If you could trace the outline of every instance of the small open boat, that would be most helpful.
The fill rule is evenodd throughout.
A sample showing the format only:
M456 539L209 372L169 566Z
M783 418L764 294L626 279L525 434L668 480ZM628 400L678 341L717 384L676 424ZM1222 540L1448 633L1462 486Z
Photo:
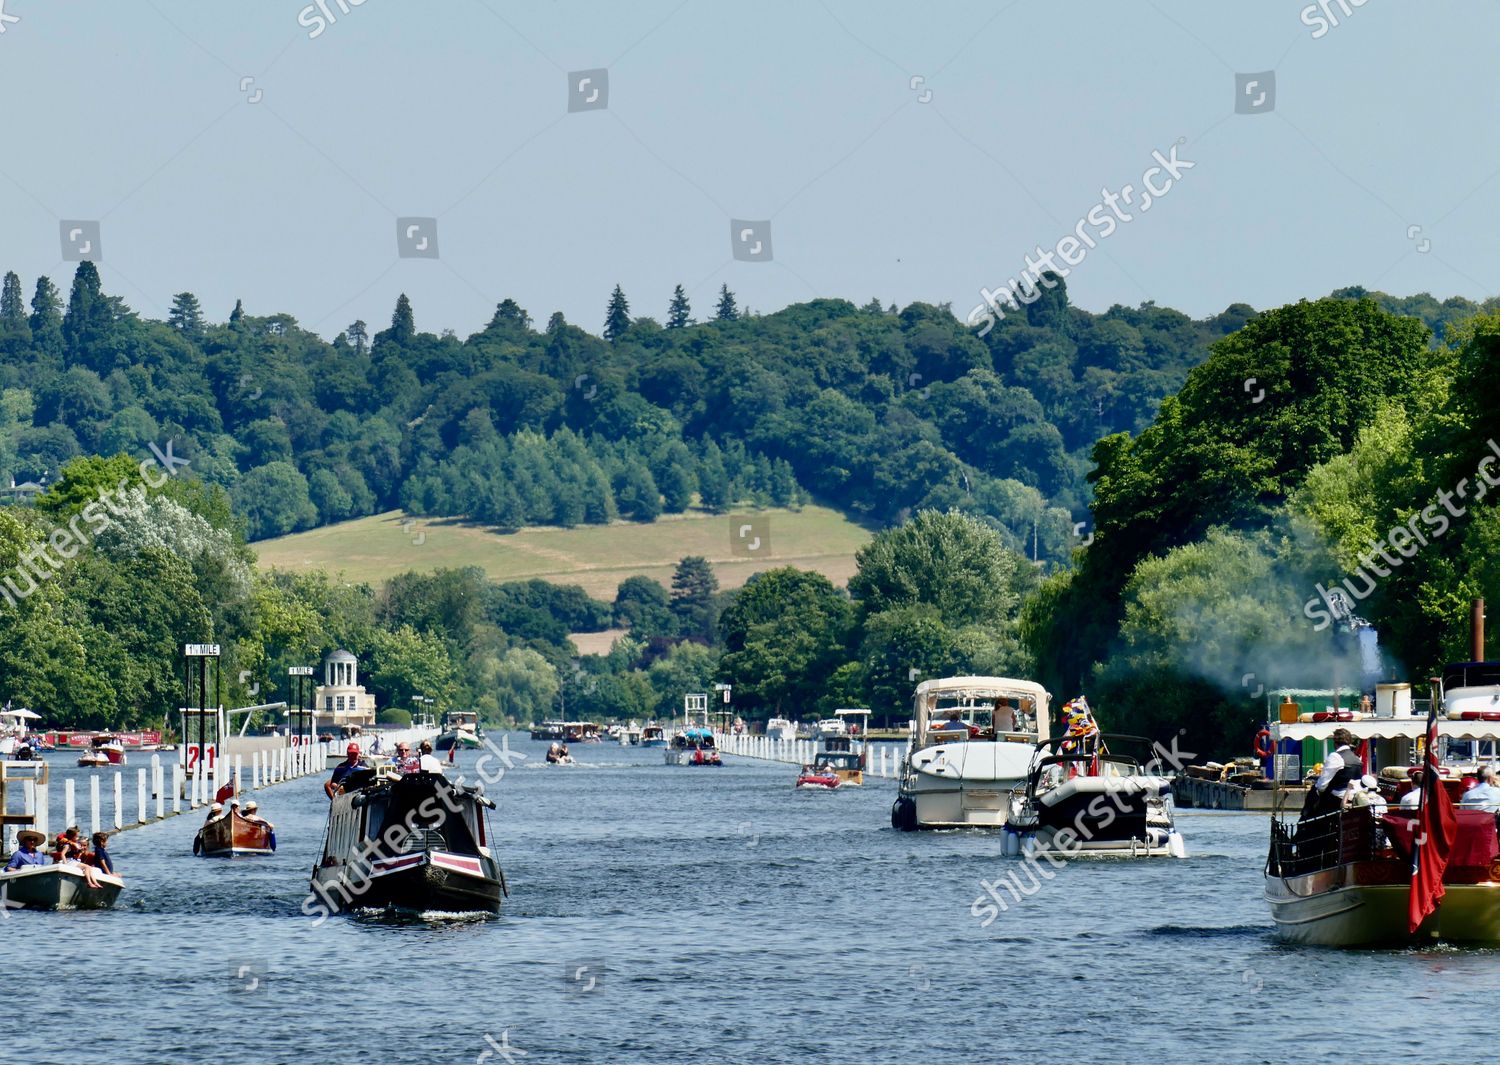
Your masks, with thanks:
M248 818L241 813L237 805L231 805L228 811L205 822L195 837L193 845L194 853L206 857L233 857L274 854L276 844L274 831L269 824L257 818Z
M110 765L124 765L126 761L125 749L117 737L110 735L99 735L92 738L91 745L78 759L78 766L95 767Z
M83 867L75 861L42 866L28 866L9 872L0 872L0 908L11 909L22 908L42 910L100 909L111 908L123 887L123 881L119 878L94 869L94 877L99 887L89 887Z
M830 791L837 790L843 783L838 774L832 767L820 764L808 764L802 766L795 785L796 790L823 790Z

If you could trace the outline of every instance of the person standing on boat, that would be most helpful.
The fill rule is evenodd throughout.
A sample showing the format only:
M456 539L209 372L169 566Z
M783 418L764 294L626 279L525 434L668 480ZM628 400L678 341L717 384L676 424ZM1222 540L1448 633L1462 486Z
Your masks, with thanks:
M4 870L7 872L34 866L44 866L50 864L48 857L39 851L38 847L46 842L46 835L33 830L22 830L17 835L18 849L10 858Z
M1358 741L1347 729L1339 728L1331 734L1336 749L1327 756L1321 772L1314 783L1309 795L1309 805L1304 807L1304 816L1319 816L1340 810L1351 785L1365 775L1363 760L1354 748Z
M325 782L325 792L330 800L341 790L344 780L355 771L370 768L363 761L361 757L361 750L358 744L350 741L346 749L346 760L335 767L329 781Z

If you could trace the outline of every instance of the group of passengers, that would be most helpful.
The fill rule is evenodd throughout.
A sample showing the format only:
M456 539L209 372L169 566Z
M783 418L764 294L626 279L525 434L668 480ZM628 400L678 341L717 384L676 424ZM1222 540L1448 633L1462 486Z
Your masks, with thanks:
M109 835L104 832L95 832L86 843L78 826L72 826L56 836L49 852L43 853L41 849L48 841L43 833L28 829L19 832L17 838L18 848L4 868L7 872L28 867L52 864L77 866L82 872L89 887L100 887L95 875L96 871L113 876L117 876L108 848Z
M419 745L417 755L413 756L410 744L404 741L398 742L393 755L384 765L402 774L422 772L441 774L443 770L442 763L434 756L432 742L424 739ZM342 790L346 779L355 772L374 768L364 760L364 753L356 742L347 744L345 760L334 767L330 779L324 783L325 793L331 799Z
M1375 776L1364 771L1363 760L1357 750L1358 740L1348 729L1336 729L1332 735L1335 748L1325 761L1309 792L1302 816L1317 816L1336 811L1347 806L1370 807L1378 818L1387 812L1388 803ZM1475 774L1475 780L1461 796L1459 808L1480 810L1500 816L1500 776L1492 765L1481 765ZM1412 787L1399 799L1400 808L1410 810L1418 808L1422 799L1424 771L1418 767L1408 772Z

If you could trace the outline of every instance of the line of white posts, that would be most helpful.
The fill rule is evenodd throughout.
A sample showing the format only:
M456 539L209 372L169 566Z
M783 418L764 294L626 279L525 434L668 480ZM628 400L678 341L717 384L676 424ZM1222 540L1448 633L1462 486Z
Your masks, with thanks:
M800 765L811 764L815 759L817 745L815 741L775 739L764 735L739 735L724 733L718 735L716 741L722 752L743 757ZM893 779L899 776L903 745L899 743L870 743L867 748L869 753L865 773L870 776Z
M108 812L108 829L114 831L137 827L210 804L220 789L233 781L236 793L264 788L325 770L328 744L317 744L278 748L218 759L207 773L201 763L185 769L181 758L167 766L158 752L151 755L150 765L135 768L135 819L126 818L125 782L131 769L114 769L109 778L113 793L112 809ZM34 816L33 826L51 838L50 784L21 779L23 811ZM89 834L105 829L106 812L101 802L101 773L89 774L86 816ZM77 777L63 780L61 827L85 824L78 819ZM5 852L14 851L16 826L6 827Z

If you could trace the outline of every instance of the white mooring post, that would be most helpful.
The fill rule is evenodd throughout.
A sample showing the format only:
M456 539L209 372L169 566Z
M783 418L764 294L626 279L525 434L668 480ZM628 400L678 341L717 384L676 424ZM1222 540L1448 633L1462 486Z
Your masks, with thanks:
M201 802L200 796L201 788L202 767L201 762L193 765L189 791L189 803L190 809L196 810Z
M233 761L233 766L232 781L235 793L239 794L241 790L242 778L242 755L236 754Z
M90 815L91 833L100 831L100 780L97 774L91 774L89 778L90 782Z
M172 813L175 815L181 812L182 797L185 784L185 777L180 763L173 763L172 768L172 787L171 791Z
M46 783L38 783L36 787L37 795L37 819L34 827L46 837L51 839L50 826L50 814L49 793L50 785Z
M123 825L123 782L122 773L117 770L114 775L113 786L113 828L118 831Z
M252 789L259 789L262 783L261 774L261 752L258 750L252 753L251 762L251 785Z
M138 823L145 824L149 819L149 812L147 792L147 771L145 767L139 767L137 771L137 801Z
M152 769L152 785L155 798L155 818L160 821L164 816L164 808L165 796L163 767L158 756L153 756Z
M64 828L69 827L76 823L76 808L75 779L69 778L64 781Z

